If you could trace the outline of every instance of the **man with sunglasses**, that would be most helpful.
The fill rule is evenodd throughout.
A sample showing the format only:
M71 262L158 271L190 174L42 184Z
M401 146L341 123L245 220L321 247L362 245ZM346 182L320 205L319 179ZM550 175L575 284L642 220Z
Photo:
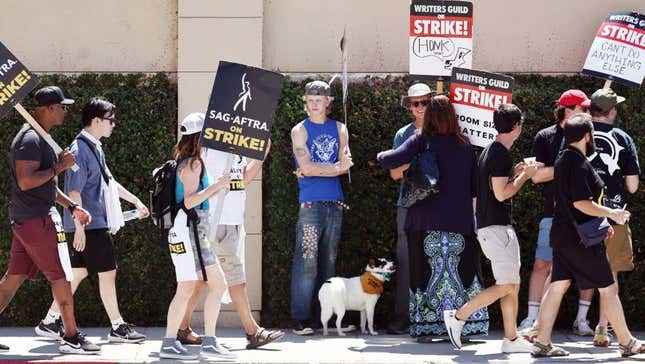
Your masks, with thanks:
M530 338L537 334L536 323L541 301L544 293L550 282L553 252L550 242L550 234L554 211L554 164L561 151L565 149L563 127L566 121L574 115L587 111L590 105L590 100L582 90L572 89L562 93L557 101L554 112L555 124L539 131L534 138L533 150L536 161L544 164L546 168L541 168L532 179L533 183L542 185L543 207L543 214L540 222L535 254L535 259L529 283L528 315L521 323L518 329ZM588 336L594 334L587 319L587 315L593 294L593 290L581 290L577 316L573 324L573 332L578 335Z
M57 157L50 145L29 125L25 124L15 137L11 145L9 157L11 173L11 194L9 208L13 237L7 272L0 282L0 312L6 308L25 279L34 279L40 270L50 283L53 295L61 307L62 319L65 328L58 338L62 338L59 348L60 353L87 354L98 354L101 348L86 339L84 335L77 330L74 314L72 291L59 258L58 243L64 241L64 234L58 232L61 228L59 214L55 207L55 203L63 206L78 225L84 226L92 222L92 216L57 188L57 176L74 165L76 157L66 149ZM67 98L58 86L48 86L35 91L34 96L37 103L34 112L34 119L47 133L55 126L63 125L67 106L73 104L74 100ZM9 350L6 346L0 344L0 350Z
M123 320L119 310L115 285L117 263L116 262L114 246L110 235L107 217L110 199L106 199L108 179L112 178L105 161L105 154L102 148L101 139L110 137L116 124L115 114L116 106L102 98L94 98L83 108L82 121L83 128L71 145L70 149L75 158L79 169L75 171L68 170L65 175L65 191L76 204L88 210L94 219L87 225L83 226L66 211L63 217L63 226L70 244L69 249L74 276L72 283L72 292L76 291L81 282L90 274L98 274L100 297L113 327L107 336L109 342L137 343L144 341L146 337L138 332ZM63 327L58 304L54 301L45 317L34 330L40 336L58 339ZM146 206L135 196L117 183L119 197L135 205L141 218L145 217L149 214Z
M402 335L408 332L409 321L408 317L409 289L409 271L404 267L408 267L408 251L406 234L404 228L407 212L405 201L409 191L404 191L404 184L401 183L397 205L397 266L405 268L397 270L396 279L396 286L394 302L394 316L387 328L389 334ZM412 117L413 121L399 129L395 135L392 149L396 149L423 127L425 111L433 92L428 85L421 83L416 83L409 88L401 103L408 109ZM402 180L403 174L411 165L407 164L389 171L391 178L396 181Z

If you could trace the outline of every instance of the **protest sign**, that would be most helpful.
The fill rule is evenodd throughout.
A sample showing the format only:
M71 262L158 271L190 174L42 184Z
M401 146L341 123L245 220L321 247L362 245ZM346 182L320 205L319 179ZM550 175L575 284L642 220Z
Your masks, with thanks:
M645 15L633 12L610 13L601 25L591 46L581 73L619 82L630 86L637 87L642 84L645 73Z
M220 61L212 91L204 126L201 137L202 145L209 148L260 160L264 159L269 140L273 117L281 92L283 76L277 73L241 64Z
M495 139L497 132L494 128L493 117L494 110L498 108L500 104L512 102L512 91L514 82L513 78L505 75L453 67L450 88L450 98L455 110L462 133L467 136L473 145L485 147Z
M37 77L30 72L0 41L0 118L5 115L19 103L35 88L38 83Z
M469 1L442 1L412 0L410 6L409 29L409 71L410 75L450 76L453 67L472 68L473 10L473 4Z

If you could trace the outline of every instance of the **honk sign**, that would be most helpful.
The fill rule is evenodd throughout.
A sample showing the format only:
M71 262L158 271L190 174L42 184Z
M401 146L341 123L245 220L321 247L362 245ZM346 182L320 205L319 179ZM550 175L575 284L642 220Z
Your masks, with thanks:
M203 131L201 137L202 146L250 158L261 160L265 159L266 149L269 141L273 117L281 93L282 81L283 76L277 73L241 64L221 61L219 65L212 91Z

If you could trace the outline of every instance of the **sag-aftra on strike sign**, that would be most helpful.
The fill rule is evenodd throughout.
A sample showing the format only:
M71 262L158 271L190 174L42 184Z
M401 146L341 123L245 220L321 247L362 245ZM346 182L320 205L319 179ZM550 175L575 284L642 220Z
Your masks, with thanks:
M414 75L451 76L452 67L472 68L473 8L472 2L466 1L434 1L412 0L410 7L409 30L409 46L410 68L409 73Z

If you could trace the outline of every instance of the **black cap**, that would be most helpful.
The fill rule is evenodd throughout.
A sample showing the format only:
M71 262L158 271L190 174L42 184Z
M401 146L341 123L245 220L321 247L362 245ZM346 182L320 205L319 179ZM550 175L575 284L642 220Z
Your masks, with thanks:
M34 97L38 104L38 106L47 106L57 104L70 105L74 103L74 100L66 97L60 87L56 86L47 86L38 90L34 93Z

